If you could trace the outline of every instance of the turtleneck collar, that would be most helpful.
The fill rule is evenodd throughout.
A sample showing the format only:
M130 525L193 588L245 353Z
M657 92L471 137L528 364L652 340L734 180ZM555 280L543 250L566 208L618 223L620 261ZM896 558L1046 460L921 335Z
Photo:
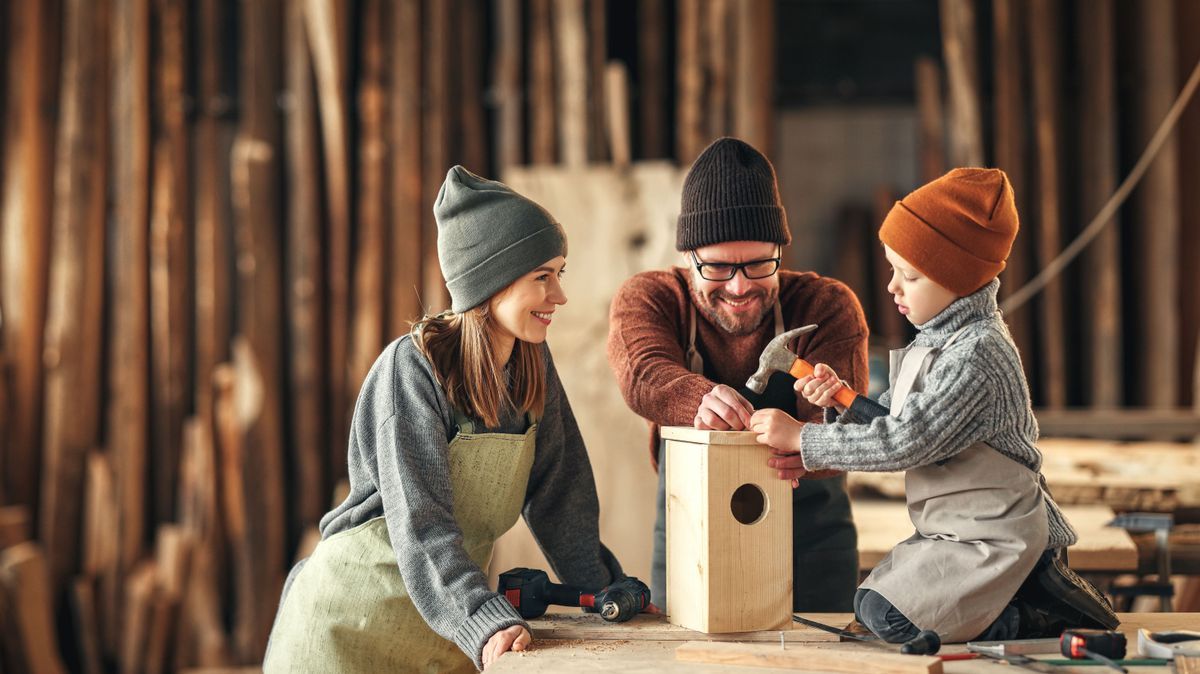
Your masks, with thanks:
M998 315L997 293L1001 282L995 278L970 295L959 298L930 320L917 327L921 335L933 338L946 337L968 324L983 319Z

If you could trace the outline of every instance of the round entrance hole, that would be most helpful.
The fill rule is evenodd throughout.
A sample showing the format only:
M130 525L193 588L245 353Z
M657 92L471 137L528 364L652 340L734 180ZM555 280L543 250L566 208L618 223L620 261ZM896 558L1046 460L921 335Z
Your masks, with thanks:
M737 488L732 495L730 506L734 518L740 523L748 525L758 522L767 512L767 502L765 492L755 484L747 483Z

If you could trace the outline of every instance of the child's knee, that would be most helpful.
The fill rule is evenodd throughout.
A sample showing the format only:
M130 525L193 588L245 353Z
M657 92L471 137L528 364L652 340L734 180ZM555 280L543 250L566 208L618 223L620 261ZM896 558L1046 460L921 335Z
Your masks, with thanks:
M915 625L887 599L875 591L859 589L855 597L855 614L860 623L881 639L890 643L901 643L915 637L919 631Z

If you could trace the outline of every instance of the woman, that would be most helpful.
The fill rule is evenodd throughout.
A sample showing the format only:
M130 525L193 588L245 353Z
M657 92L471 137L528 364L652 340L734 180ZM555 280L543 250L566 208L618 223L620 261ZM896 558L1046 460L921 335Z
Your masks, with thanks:
M523 650L531 640L528 626L506 599L489 588L485 571L494 541L523 515L555 571L566 584L599 588L621 577L620 565L598 539L598 500L586 450L544 340L556 308L567 301L560 284L567 246L562 228L543 208L498 182L485 180L456 165L450 170L435 203L439 259L452 300L452 311L420 320L409 333L386 348L364 381L353 417L349 448L350 496L321 520L322 542L289 573L264 666L266 671L466 671L487 666L507 650Z

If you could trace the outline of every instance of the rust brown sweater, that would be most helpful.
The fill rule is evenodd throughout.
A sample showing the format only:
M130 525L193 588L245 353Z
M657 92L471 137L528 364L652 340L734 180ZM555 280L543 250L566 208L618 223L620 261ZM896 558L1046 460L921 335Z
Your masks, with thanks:
M774 335L774 321L769 314L755 333L738 337L709 322L700 311L696 311L696 342L709 370L718 376L716 383L687 369L685 357L691 299L689 268L639 273L624 283L615 295L611 306L607 356L623 395L630 408L652 424L650 458L657 470L658 427L664 425L691 425L702 398L718 382L740 390L757 367L759 355ZM779 271L779 296L786 330L817 322L819 329L799 337L790 347L812 364L827 363L858 392L868 389L867 349L868 330L859 300L845 284L810 272ZM787 410L803 421L822 421L822 410L797 396L796 410Z

